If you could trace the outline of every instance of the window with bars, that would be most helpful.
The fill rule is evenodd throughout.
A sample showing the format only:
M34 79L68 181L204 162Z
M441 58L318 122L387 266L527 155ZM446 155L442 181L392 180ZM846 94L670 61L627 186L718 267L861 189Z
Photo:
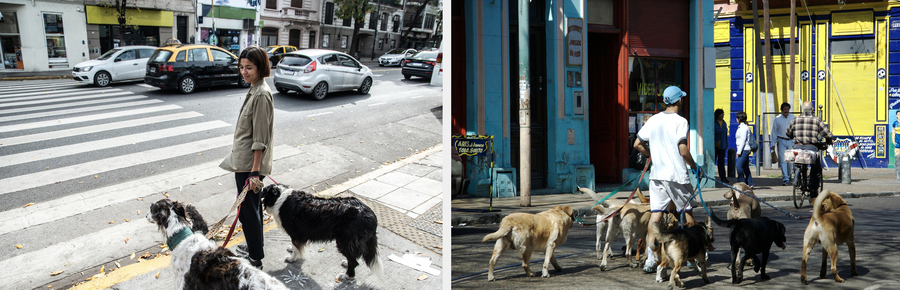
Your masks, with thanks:
M382 13L380 21L381 21L381 25L380 30L382 31L386 31L387 29L387 20L388 14L386 13Z
M435 19L435 15L433 14L426 14L424 25L424 28L427 29L431 30L434 29Z
M334 3L330 2L327 2L326 5L325 9L324 22L326 24L333 24L334 18Z
M400 24L400 16L398 15L394 15L392 18L392 30L394 33L398 32L398 31Z
M377 22L378 18L376 12L372 12L370 15L369 19L369 23L368 28L373 30L376 29L377 25Z

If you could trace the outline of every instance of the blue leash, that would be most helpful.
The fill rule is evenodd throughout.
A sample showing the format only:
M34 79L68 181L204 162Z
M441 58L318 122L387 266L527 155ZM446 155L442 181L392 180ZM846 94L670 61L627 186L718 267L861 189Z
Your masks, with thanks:
M698 172L697 176L698 180L698 188L697 193L691 196L688 202L701 192L700 179L704 178L708 180L712 180L717 183L724 185L724 186L740 193L751 197L755 199L761 203L765 204L786 215L797 220L801 220L811 218L809 217L801 217L788 212L781 209L762 200L754 195L747 194L747 193L723 182L716 180L705 175L698 166ZM709 210L706 205L701 194L700 196L701 202L704 208L711 217ZM682 221L684 218L684 209L686 209L687 203L682 212ZM683 220L682 222L682 228L683 226Z

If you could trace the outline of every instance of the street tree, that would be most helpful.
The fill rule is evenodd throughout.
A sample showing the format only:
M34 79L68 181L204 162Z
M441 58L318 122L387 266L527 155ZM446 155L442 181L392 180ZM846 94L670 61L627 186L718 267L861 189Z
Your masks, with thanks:
M335 0L335 15L341 19L353 19L354 23L351 44L348 53L355 56L355 52L359 50L358 46L359 44L358 34L360 29L364 24L366 16L375 10L375 6L369 3L369 0Z
M103 0L101 3L102 6L106 8L114 8L114 16L116 17L119 29L119 39L122 46L126 45L126 30L128 26L127 21L126 11L128 7L128 0ZM131 7L139 12L141 8L137 7L136 0L132 0ZM137 28L137 26L133 26L132 28Z

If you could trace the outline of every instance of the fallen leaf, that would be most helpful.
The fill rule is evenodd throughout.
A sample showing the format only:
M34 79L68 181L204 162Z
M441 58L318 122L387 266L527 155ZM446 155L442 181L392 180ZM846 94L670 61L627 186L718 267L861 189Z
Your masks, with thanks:
M138 201L143 201L143 198L137 198Z
M115 265L118 267L116 268L121 268L120 264L117 262L115 262Z
M100 273L105 273L105 265L103 266L101 266L100 271Z
M16 245L14 246L18 249L22 249L24 247L21 245Z
M51 167L46 167L46 169L49 169Z
M79 183L79 184L83 184L85 182L82 181L80 182Z
M222 183L221 182L217 182L218 185L221 186L222 186Z
M161 272L157 272L157 274L155 276L156 279L158 279L160 275Z
M168 198L169 196L169 194L168 193L164 193L163 195Z
M423 275L420 276L416 279L420 281L425 280L429 277L428 276L423 274Z
M124 240L125 243L127 244L130 239L126 237ZM134 253L133 255L132 253L132 259L133 257Z
M137 213L139 216L141 214L141 210L138 210Z
M130 259L134 259L135 255L135 253L133 252L130 257Z
M340 280L339 279L335 277L334 279L336 283L340 283Z
M433 246L438 249L443 249L443 247L439 246Z
M97 177L98 179L98 175L94 175L95 180Z
M66 266L68 265L68 262L67 262L63 265Z
M126 221L124 222L129 222L131 221L127 219L123 219Z
M439 224L443 224L443 222L441 221L435 220L432 222Z
M112 221L110 221L109 224L112 224L117 222L114 220Z
M52 285L48 285L48 286L45 287L47 288L52 288Z
M323 252L325 248L323 247L319 249L318 252Z
M151 257L152 255L148 252L147 252L141 256L140 257L140 258L145 259L147 259Z
M200 155L202 155L202 153L198 153L198 157Z
M64 272L65 271L58 271L54 272L49 275L54 276L55 276L60 274Z

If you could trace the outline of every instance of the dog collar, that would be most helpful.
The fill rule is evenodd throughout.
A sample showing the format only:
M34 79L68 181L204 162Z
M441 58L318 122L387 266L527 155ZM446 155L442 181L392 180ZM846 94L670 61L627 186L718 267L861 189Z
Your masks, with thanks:
M168 239L166 244L170 251L174 251L174 250L180 243L193 234L192 230L188 227L184 227L173 235L173 236Z

